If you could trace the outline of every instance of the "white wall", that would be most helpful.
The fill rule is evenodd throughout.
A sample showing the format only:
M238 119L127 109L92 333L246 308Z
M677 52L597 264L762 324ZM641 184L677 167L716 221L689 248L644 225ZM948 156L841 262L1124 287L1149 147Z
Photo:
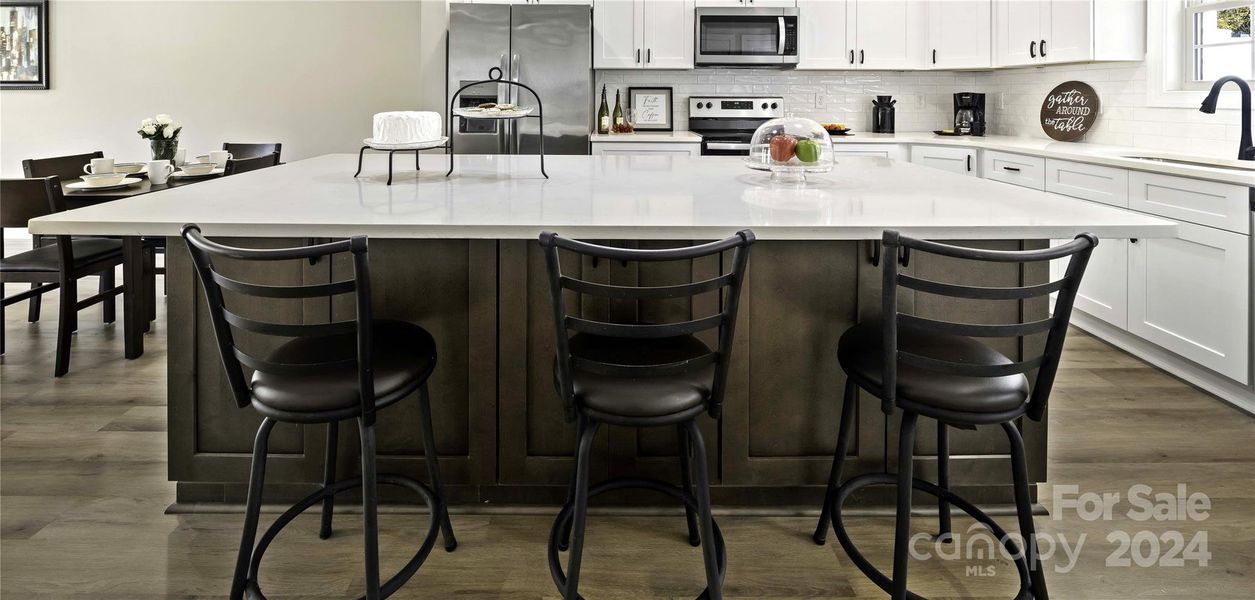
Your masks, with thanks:
M141 118L167 112L185 125L180 144L193 154L219 148L223 141L282 141L284 161L333 152L356 152L362 139L371 135L371 114L386 110L439 108L443 90L433 96L423 81L443 81L443 46L420 29L420 20L427 8L418 2L370 1L325 2L197 1L186 2L62 1L51 3L51 89L44 91L5 91L0 94L0 176L21 177L21 159L101 150L120 160L137 161L149 158L148 145L134 132ZM436 35L443 36L443 24L435 23ZM429 56L438 47L440 58Z

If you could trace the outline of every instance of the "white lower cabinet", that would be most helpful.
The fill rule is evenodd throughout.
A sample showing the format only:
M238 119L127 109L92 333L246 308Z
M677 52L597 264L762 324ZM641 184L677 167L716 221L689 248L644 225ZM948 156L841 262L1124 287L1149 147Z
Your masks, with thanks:
M1039 190L1045 190L1045 159L1040 157L1015 154L990 150L986 150L983 154L981 171L985 178Z
M1129 245L1128 331L1241 383L1249 383L1249 326L1251 286L1250 273L1251 242L1249 236L1189 223L1180 223L1176 239L1143 239Z
M978 176L977 150L973 149L939 146L911 145L910 162L969 176Z
M701 153L701 142L690 143L670 142L591 142L591 155L676 155L698 157Z
M864 156L886 158L896 160L905 160L909 159L909 154L900 144L863 144L840 142L833 142L833 153L838 160L843 156Z
M1102 239L1092 253L1079 290L1074 302L1074 308L1123 329L1128 329L1128 307L1129 241L1121 239ZM1051 262L1051 281L1063 279L1069 260L1061 259ZM1051 246L1069 243L1070 239L1051 240Z

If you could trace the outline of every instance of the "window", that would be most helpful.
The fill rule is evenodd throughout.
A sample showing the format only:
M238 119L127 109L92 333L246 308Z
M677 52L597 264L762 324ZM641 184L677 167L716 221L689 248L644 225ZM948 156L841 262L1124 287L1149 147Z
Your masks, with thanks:
M1209 86L1211 82L1223 76L1234 75L1250 80L1255 80L1255 44L1252 39L1250 19L1255 0L1186 0L1185 9L1182 13L1184 32L1182 47L1185 52L1182 62L1182 89L1199 89Z

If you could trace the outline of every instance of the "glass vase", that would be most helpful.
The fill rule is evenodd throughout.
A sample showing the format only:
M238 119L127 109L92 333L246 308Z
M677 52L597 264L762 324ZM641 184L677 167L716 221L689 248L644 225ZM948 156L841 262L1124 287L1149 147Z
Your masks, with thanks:
M150 147L153 160L170 160L172 165L178 148L178 137L169 139L163 138L150 139Z

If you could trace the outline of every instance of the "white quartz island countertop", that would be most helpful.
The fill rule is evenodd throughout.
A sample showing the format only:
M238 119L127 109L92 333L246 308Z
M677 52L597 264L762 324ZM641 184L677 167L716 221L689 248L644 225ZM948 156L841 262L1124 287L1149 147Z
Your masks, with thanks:
M586 239L715 239L749 227L762 239L822 240L879 238L885 228L930 239L1066 239L1086 231L1103 238L1172 237L1177 229L1173 222L1112 207L883 158L843 157L830 173L812 176L804 187L773 185L767 174L747 169L738 158L666 156L547 156L548 181L541 176L536 156L457 156L456 172L447 179L448 155L422 155L422 172L413 172L410 160L398 156L393 184L386 187L386 155L368 155L361 176L355 179L356 154L331 154L38 218L29 222L32 234L178 235L182 224L198 223L207 235L254 237L345 237L359 233L382 238L446 238L527 239L544 230Z

